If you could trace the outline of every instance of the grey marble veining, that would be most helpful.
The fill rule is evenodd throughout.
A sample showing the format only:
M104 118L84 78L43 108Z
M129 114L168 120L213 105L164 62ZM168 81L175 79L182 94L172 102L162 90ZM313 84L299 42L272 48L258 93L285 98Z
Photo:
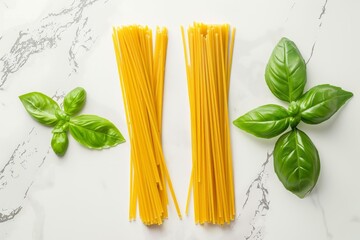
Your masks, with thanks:
M33 138L35 138L37 134L35 127L29 131L27 138L20 143L18 145L14 150L9 160L1 170L0 173L0 195L1 197L0 222L4 222L12 219L22 210L22 202L27 196L30 187L33 181L31 178L27 179L29 173L35 174L37 168L41 167L42 163L46 158L48 151L45 154L39 153L38 147L31 142ZM38 160L34 165L33 161L29 162L30 159ZM39 158L39 155L43 155L44 156Z
M322 5L322 10L319 16L319 20L321 20L321 19L326 12L326 7L328 3L328 0L325 0L325 2L323 6ZM321 23L320 24L321 26Z
M25 140L21 141L14 150L8 161L0 172L0 206L10 205L5 208L0 208L0 223L13 219L21 210L23 201L27 198L30 189L32 185L38 169L42 167L50 151L50 147L44 148L37 146L36 139L39 138L36 127L33 127L29 132ZM66 94L60 91L55 93L52 97L55 101L60 102Z
M79 66L78 59L77 59L80 54L81 56L81 52L84 51L86 52L90 50L93 45L96 41L96 37L93 36L92 29L89 27L88 22L89 17L87 17L82 20L76 30L75 38L74 39L69 50L69 56L68 58L70 67L72 68L71 73L69 73L69 77L73 73L77 73Z
M10 75L18 71L29 59L33 55L44 51L48 49L55 48L64 35L71 27L75 26L77 30L72 44L69 50L69 64L75 72L78 66L76 59L76 53L80 47L87 49L89 49L89 44L92 44L92 37L88 35L91 30L87 27L86 9L101 0L74 0L71 5L57 12L50 13L39 22L33 26L20 30L11 48L3 53L0 50L0 89L4 89L6 83Z
M325 0L325 2L323 6L322 7L321 12L318 19L319 20L318 31L317 29L317 34L316 38L317 38L320 33L323 22L323 16L324 16L326 12L326 8L328 3L328 0ZM308 64L310 61L314 53L317 40L315 39L314 44L313 42L309 58L306 60L306 64Z
M320 200L319 194L315 193L312 195L312 199L316 207L320 209L321 213L322 219L323 224L326 236L327 239L329 240L333 239L333 236L329 229L329 227L327 221L325 210Z
M66 31L69 31L72 26L76 26L76 32L68 53L69 66L72 68L68 76L77 71L79 65L77 59L82 53L90 50L96 40L88 23L89 18L85 13L87 8L100 0L87 1L89 0L74 0L71 5L57 12L50 13L37 24L28 28L19 31L18 36L11 48L2 55L0 59L0 66L2 69L0 72L0 89L4 89L5 85L10 75L15 73L24 66L32 55L56 47L58 43L62 38ZM33 146L34 138L36 138L36 129L35 127L30 130L26 139L20 142L13 152L9 160L5 165L0 172L0 203L5 202L9 199L18 199L5 208L1 206L0 211L0 222L4 222L12 219L21 211L23 202L26 197L31 186L36 173L36 169L41 167L50 151L50 147L46 150L40 153L37 146ZM53 99L59 102L63 99L65 93L60 90L53 95ZM23 197L19 196L14 196L14 192L19 195L19 192L23 192Z
M262 165L260 171L256 177L251 183L248 188L246 192L246 197L245 201L242 206L240 214L237 219L241 221L241 216L248 211L253 211L249 214L252 216L249 223L250 227L250 230L248 234L244 236L244 240L260 240L264 238L264 231L263 233L265 227L264 223L267 213L270 209L269 191L266 183L268 175L267 171L272 170L268 168L269 161L272 161L273 157L273 153L267 153L266 159ZM253 204L249 204L249 202L257 202L255 209L254 210Z
M12 219L21 211L22 207L21 206L17 207L17 208L10 211L7 209L2 209L3 212L7 211L7 213L0 213L0 223L5 222Z
M72 26L76 26L76 32L68 53L69 66L72 68L68 76L77 71L79 65L77 59L82 53L90 50L96 40L88 23L89 18L85 13L87 8L100 0L87 1L89 0L75 0L70 5L57 12L50 13L37 24L28 28L19 31L16 39L11 48L0 57L0 85L0 89L4 89L5 85L10 75L15 73L22 68L33 54L39 53L57 46L58 42L62 40L63 36ZM50 146L46 150L40 152L37 146L33 146L37 133L35 127L30 130L26 139L20 142L9 159L0 172L0 203L4 203L0 209L0 222L4 222L12 219L21 211L23 202L26 197L31 186L36 173L36 168L40 168L43 164L50 151ZM63 99L65 93L60 90L51 97L58 102ZM11 204L4 208L8 199L12 199ZM21 196L14 196L15 193Z

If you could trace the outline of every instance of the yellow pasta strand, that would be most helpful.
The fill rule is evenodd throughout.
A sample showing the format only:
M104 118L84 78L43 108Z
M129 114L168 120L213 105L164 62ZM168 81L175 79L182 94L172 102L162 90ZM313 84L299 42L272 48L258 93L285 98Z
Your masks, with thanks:
M229 224L235 216L233 173L228 112L228 96L235 35L235 28L231 33L229 24L217 25L208 25L200 23L195 23L187 30L187 42L183 26L181 29L185 58L191 116L192 160L192 170L185 213L188 213L191 190L193 194L195 222L200 224L209 223L222 225L226 223Z
M168 209L167 211L168 200L167 189L169 188L171 194L179 217L181 218L181 214L166 165L161 145L162 123L162 113L163 95L166 53L168 38L166 28L156 28L155 47L153 50L152 30L145 26L133 25L113 28L113 40L120 80L122 94L124 103L131 146L130 159L130 193L129 220L136 220L136 208L139 207L139 214L144 224L148 225L157 224L162 224L163 220L168 217Z

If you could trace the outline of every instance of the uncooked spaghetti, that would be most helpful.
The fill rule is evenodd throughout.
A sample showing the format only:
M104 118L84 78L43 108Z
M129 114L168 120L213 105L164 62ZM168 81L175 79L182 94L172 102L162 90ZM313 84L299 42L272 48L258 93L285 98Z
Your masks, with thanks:
M157 28L155 43L155 47L153 50L152 32L150 28L136 25L119 27L113 29L113 39L119 73L122 92L126 113L127 123L131 146L130 161L130 196L129 219L133 221L136 217L136 209L138 204L140 217L145 225L162 224L163 219L168 217L168 212L167 208L168 202L167 187L169 187L178 214L181 218L181 215L166 165L161 145L162 123L162 111L164 80L167 44L168 38L166 28Z
M192 190L194 198L194 208L195 222L202 224L206 223L219 224L229 223L234 220L235 212L232 158L230 140L228 112L228 98L233 50L234 46L235 28L231 33L229 24L219 25L210 25L195 23L187 30L188 50L186 46L186 40L183 27L181 28L182 32L188 84L188 90L191 114L192 161L192 169L186 211L188 213L190 195Z

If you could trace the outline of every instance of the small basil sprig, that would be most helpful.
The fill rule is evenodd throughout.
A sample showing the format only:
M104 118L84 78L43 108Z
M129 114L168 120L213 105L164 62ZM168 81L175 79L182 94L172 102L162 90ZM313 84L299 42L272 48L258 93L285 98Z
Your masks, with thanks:
M77 87L71 91L65 96L63 104L64 110L51 98L39 92L32 92L19 96L20 99L28 113L36 120L41 123L48 126L54 126L52 131L53 135L51 142L51 146L53 150L57 155L62 156L64 155L68 147L69 142L67 133L70 132L74 139L84 146L93 149L102 149L112 147L124 142L126 141L115 125L108 120L94 115L85 115L73 116L80 112L86 101L86 92L82 87Z
M301 198L305 197L315 186L319 176L320 170L320 160L318 152L314 144L308 136L297 128L300 121L310 124L318 124L327 120L339 110L353 95L353 94L338 87L327 84L319 85L303 93L307 78L306 73L306 65L295 43L286 38L282 38L274 49L266 67L265 74L265 79L268 86L272 93L279 99L290 103L288 110L281 106L270 104L259 107L245 114L234 121L234 125L247 132L262 138L271 138L280 135L290 126L291 130L284 134L277 140L274 150L274 168L277 175L284 187Z

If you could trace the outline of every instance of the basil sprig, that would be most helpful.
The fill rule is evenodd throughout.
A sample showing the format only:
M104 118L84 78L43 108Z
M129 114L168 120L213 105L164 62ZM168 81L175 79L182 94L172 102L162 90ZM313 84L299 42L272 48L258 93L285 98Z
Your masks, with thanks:
M96 149L102 149L112 147L124 142L126 141L115 125L108 120L95 115L85 115L73 116L80 112L86 101L86 92L82 87L77 87L71 91L65 96L63 104L64 110L51 98L39 92L32 92L19 96L20 99L28 113L36 120L41 123L48 126L54 126L52 131L53 135L51 142L51 146L56 155L63 156L68 148L68 130L74 139L87 148Z
M284 134L277 140L274 150L274 168L277 175L284 187L301 198L305 197L315 186L319 176L320 170L320 160L318 152L315 146L309 137L303 132L296 127L300 121L309 124L318 124L327 120L337 112L353 95L353 94L338 87L327 84L315 86L305 93L303 93L307 78L306 73L306 65L295 43L286 38L282 38L272 52L265 71L265 79L268 86L272 93L279 99L290 103L288 109L274 104L270 104L259 107L245 114L234 121L234 125L247 132L262 138L271 138L279 135L285 131L290 126L291 130Z

